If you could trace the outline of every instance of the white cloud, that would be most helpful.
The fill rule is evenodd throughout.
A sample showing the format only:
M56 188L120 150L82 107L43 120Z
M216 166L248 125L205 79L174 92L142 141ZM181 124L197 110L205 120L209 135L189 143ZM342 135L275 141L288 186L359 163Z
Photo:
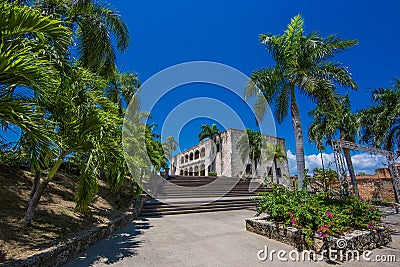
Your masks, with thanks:
M352 158L353 165L356 173L363 172L369 174L373 174L377 168L385 167L382 163L386 163L386 157L379 155L372 155L364 153L358 153L360 154L353 155ZM305 155L305 162L306 168L310 170L309 173L311 173L316 168L322 168L321 158L320 154L312 154L310 155ZM290 175L297 175L296 156L288 149L287 154L289 163L289 167ZM324 165L325 167L329 167L333 169L337 169L336 168L333 152L329 154L323 153Z

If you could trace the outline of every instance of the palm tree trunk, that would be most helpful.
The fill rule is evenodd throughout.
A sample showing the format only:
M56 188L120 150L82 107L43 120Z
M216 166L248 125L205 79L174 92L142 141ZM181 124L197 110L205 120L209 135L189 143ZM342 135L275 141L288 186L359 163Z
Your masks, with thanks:
M355 196L359 196L359 193L356 178L354 169L350 153L350 149L346 148L343 148L343 150L346 162L349 172Z
M273 165L274 169L272 173L273 175L275 172L276 179L276 183L278 186L279 182L279 178L277 172L276 173L277 167L277 163L276 158L275 156L273 161L274 163Z
M323 157L322 150L320 150L320 154L322 166L323 176L323 191L325 192L327 191L326 180L326 175L325 170Z
M24 219L26 225L29 225L32 221L34 217L35 212L39 203L39 201L46 187L50 181L50 179L46 179L38 186L33 196L30 200L29 203Z
M24 217L25 224L28 225L32 222L33 219L38 205L41 197L45 189L48 184L53 178L55 174L59 168L63 160L63 156L56 161L56 162L53 167L50 171L46 178L42 183L38 184L35 191L33 195L30 199L28 203L28 207L26 213Z
M40 183L41 175L42 175L41 171L37 170L36 170L33 183L31 189L30 195L28 203L28 207L29 205L29 204L33 198L35 193L36 192L38 187Z
M304 144L302 128L298 107L295 97L294 92L293 92L291 100L291 106L292 124L294 132L296 149L296 158L298 177L298 188L302 188L304 180L305 170Z

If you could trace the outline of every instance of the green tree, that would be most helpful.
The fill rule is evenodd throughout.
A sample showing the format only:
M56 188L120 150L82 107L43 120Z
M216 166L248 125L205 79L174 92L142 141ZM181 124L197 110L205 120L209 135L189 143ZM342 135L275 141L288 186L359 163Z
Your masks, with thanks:
M139 79L136 74L132 73L133 72L119 73L116 69L113 76L109 79L108 83L109 85L106 90L106 95L110 100L118 105L119 111L122 117L125 112L124 106L127 106L139 88L140 87L140 83Z
M378 88L373 91L373 99L375 103L373 106L359 112L358 116L362 126L362 141L381 148L395 152L400 148L400 79L394 79L393 86L388 88Z
M250 159L254 166L255 176L259 175L258 174L258 165L262 155L263 139L261 132L252 130L246 127L246 131L241 136L236 146L239 151L242 162L245 163L247 159Z
M287 156L286 153L281 145L272 143L273 142L264 142L263 146L262 151L265 155L265 161L273 160L273 169L276 170L278 165L277 164L278 161L281 162L284 160L287 160ZM276 184L280 184L279 178L277 174L275 174L276 178Z
M35 2L34 6L39 9L42 13L53 16L61 20L74 31L74 44L77 44L72 49L76 51L78 56L77 61L79 66L86 68L95 73L107 78L112 78L115 71L116 56L115 51L124 52L127 48L129 44L129 32L125 23L117 12L108 6L110 5L102 4L98 1L88 0L68 0L64 1L44 0L40 0Z
M66 49L72 38L72 33L60 21L47 17L42 16L39 12L27 7L22 7L2 1L0 5L0 115L0 123L7 129L7 124L13 124L18 126L36 142L50 143L52 137L48 130L49 122L43 118L43 113L37 109L37 100L28 97L15 94L15 87L20 86L34 90L35 94L39 93L43 94L47 88L56 88L61 82L60 69Z
M314 174L314 180L315 180L321 184L323 188L323 191L326 192L330 190L332 185L334 185L338 180L338 173L335 171L331 169L329 169L315 168L313 172Z
M40 12L29 7L21 7L2 1L0 7L0 84L6 86L25 86L32 89L45 89L49 87L57 87L60 83L60 77L59 64L63 64L63 59L66 50L72 39L72 33L61 21L42 16Z
M264 34L260 35L261 43L265 45L276 63L275 67L262 68L252 73L247 87L246 96L258 96L255 108L258 120L262 120L267 107L267 103L273 104L275 108L275 117L280 124L286 118L290 107L296 146L296 157L298 176L298 184L302 187L305 166L303 134L296 97L296 89L301 93L312 100L323 99L327 91L334 91L334 83L355 89L357 87L346 67L339 63L330 61L335 54L357 44L357 40L343 40L333 35L323 38L316 31L304 36L304 22L301 16L297 15L291 21L284 33L280 35Z
M57 146L52 147L52 154L47 153L43 146L38 147L41 151L37 154L39 158L44 156L46 158L52 157L43 166L37 165L35 170L38 174L39 179L34 184L25 217L25 223L28 224L32 221L38 204L43 193L48 184L52 181L62 162L69 156L80 152L82 157L87 157L80 166L81 170L81 174L78 184L78 210L84 211L89 201L97 192L97 186L96 179L98 175L98 160L106 146L102 146L104 139L109 140L108 135L113 133L113 129L118 125L119 118L116 105L104 97L104 89L106 85L105 81L94 75L85 69L77 68L72 71L62 78L61 87L55 90L47 92L51 99L42 105L51 116L51 119L56 125L55 129L57 138ZM41 179L42 170L49 169L47 174Z
M153 167L153 171L156 172L160 171L161 168L165 169L169 166L167 166L167 160L168 162L167 156L164 151L163 146L160 140L159 141L160 136L157 134L153 133L153 132L155 125L147 125L145 133L146 141L146 147L149 158Z
M323 141L329 142L338 136L343 140L354 142L359 130L359 124L355 114L351 110L349 95L347 94L343 97L337 94L332 94L329 101L322 101L318 103L317 107L310 112L310 114L314 120L308 130L308 135L310 140L315 143L320 150L324 150ZM349 148L343 148L343 151L351 179L354 193L358 197L358 188L354 169Z
M218 128L216 124L208 125L205 124L201 126L201 131L199 134L199 141L201 141L207 138L211 139L215 144L217 141L217 137L219 140L219 145L221 161L221 171L223 170L222 159L222 145L221 132ZM215 159L211 164L211 172L216 172Z

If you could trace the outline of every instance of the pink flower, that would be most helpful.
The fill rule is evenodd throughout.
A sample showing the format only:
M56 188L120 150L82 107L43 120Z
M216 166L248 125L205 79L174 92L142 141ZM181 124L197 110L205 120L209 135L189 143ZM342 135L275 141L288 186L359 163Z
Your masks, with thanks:
M291 220L292 225L295 225L296 223L294 217L292 217Z
M331 212L327 212L326 214L329 218L333 218L331 217L333 216Z
M318 231L318 233L317 231L318 235L323 236L323 235L322 231Z

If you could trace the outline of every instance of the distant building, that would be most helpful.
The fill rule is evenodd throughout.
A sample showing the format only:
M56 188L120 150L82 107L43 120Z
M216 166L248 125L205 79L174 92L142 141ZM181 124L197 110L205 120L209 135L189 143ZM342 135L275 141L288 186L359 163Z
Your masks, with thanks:
M376 173L372 175L357 175L356 178L360 196L361 196L365 199L371 199L379 201L383 201L396 202L395 195L393 185L393 181L390 172L388 168L380 168L376 169ZM400 172L400 165L396 164L399 172ZM351 186L350 177L348 177L350 186Z
M210 139L203 141L199 144L184 151L171 158L171 175L200 176L205 176L214 171L218 176L235 177L257 177L261 178L268 177L274 181L285 176L289 178L289 170L287 160L277 161L276 167L273 160L265 161L265 155L262 156L257 168L257 173L256 175L254 165L248 158L244 163L241 158L239 150L236 146L241 136L245 133L243 130L229 129L221 133L222 144L217 137L215 143ZM286 153L285 139L270 136L266 136L267 141L281 146L283 151Z

